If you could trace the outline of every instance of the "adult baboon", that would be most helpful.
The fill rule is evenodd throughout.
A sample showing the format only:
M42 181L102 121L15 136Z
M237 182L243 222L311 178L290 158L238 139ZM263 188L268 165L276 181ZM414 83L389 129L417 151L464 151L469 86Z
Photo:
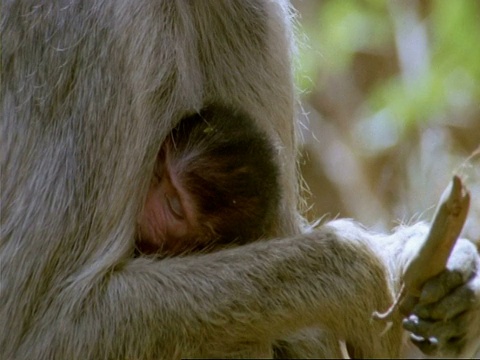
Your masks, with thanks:
M345 340L352 355L368 357L395 357L401 353L403 331L399 315L385 334L383 324L370 321L373 310L386 309L399 285L399 274L425 234L425 226L415 225L388 235L373 235L350 221L335 221L309 233L302 233L302 221L297 211L298 192L295 163L294 104L290 56L291 36L289 7L285 2L262 0L214 1L152 0L124 1L6 1L2 2L1 185L0 300L0 358L5 359L155 359L181 357L339 356L338 341ZM268 135L276 151L282 194L272 239L210 254L158 260L134 256L136 221L146 198L158 150L169 132L185 116L215 102L231 104L249 114ZM415 308L404 326L424 339L416 340L422 350L449 356L470 356L479 342L480 260L473 244L461 240L450 258L449 271L425 284L423 298L433 304Z

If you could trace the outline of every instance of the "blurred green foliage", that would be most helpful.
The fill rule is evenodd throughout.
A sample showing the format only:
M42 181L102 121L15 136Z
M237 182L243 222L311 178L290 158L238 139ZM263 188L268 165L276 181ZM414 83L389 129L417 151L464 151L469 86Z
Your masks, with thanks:
M408 220L437 203L438 197L454 173L460 169L471 172L465 178L472 193L472 206L466 228L472 239L480 239L480 155L462 165L480 144L480 0L291 0L298 13L298 46L296 78L304 111L300 115L301 129L302 171L310 192L306 191L309 208L307 216L314 219L325 214L352 217L366 224L385 229L395 220Z
M374 112L387 110L392 120L407 125L413 122L442 120L444 116L456 113L459 107L480 104L480 2L469 0L406 1L360 0L332 0L330 1L296 2L300 7L309 8L310 13L301 13L300 32L304 32L307 38L300 47L299 57L298 86L308 92L314 88L321 92L327 85L324 74L344 73L350 71L356 55L360 53L392 54L399 64L399 72L385 78L376 79L375 85L366 96L370 110ZM404 36L409 43L401 45Z

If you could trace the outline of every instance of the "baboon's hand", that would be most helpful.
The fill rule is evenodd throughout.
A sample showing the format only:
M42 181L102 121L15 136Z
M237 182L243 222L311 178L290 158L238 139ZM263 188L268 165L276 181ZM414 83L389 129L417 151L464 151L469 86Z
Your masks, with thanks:
M403 322L404 328L412 333L410 337L413 343L424 353L430 355L461 357L470 357L480 349L480 257L475 246L467 240L459 239L448 261L446 270L424 284L420 298L415 302L402 304L402 311L406 316Z

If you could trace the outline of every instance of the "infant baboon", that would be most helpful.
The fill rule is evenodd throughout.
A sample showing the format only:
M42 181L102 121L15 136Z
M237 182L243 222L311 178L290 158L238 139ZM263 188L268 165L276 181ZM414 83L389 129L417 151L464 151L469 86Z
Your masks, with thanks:
M274 160L273 148L265 133L261 132L251 118L246 113L224 106L207 106L200 112L184 118L173 130L163 144L159 152L153 176L143 211L139 220L139 233L137 246L141 253L158 253L164 255L173 256L195 251L209 250L231 244L241 245L271 234L279 201L278 170Z

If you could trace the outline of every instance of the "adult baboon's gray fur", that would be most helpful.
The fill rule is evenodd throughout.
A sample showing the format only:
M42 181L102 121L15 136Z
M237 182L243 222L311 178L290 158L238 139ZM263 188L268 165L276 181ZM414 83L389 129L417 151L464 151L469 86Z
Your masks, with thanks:
M384 324L370 321L372 311L389 307L403 266L426 232L422 224L402 229L391 235L373 235L350 221L336 221L304 235L297 210L298 184L295 163L294 94L291 69L291 12L283 1L254 0L222 1L143 0L65 1L2 1L1 18L2 49L1 138L0 349L1 359L154 359L188 357L339 356L339 342L344 340L356 357L393 357L401 355L403 334L400 315L383 336ZM243 108L267 131L277 150L283 193L275 239L210 254L158 260L133 256L136 219L145 198L157 152L166 135L182 117L216 101ZM414 309L420 320L412 316L404 326L420 335L438 337L438 354L464 356L472 354L479 341L480 262L474 245L462 240L454 251L446 274L425 284L425 298L439 300L428 307ZM422 351L432 351L431 342L419 342Z

